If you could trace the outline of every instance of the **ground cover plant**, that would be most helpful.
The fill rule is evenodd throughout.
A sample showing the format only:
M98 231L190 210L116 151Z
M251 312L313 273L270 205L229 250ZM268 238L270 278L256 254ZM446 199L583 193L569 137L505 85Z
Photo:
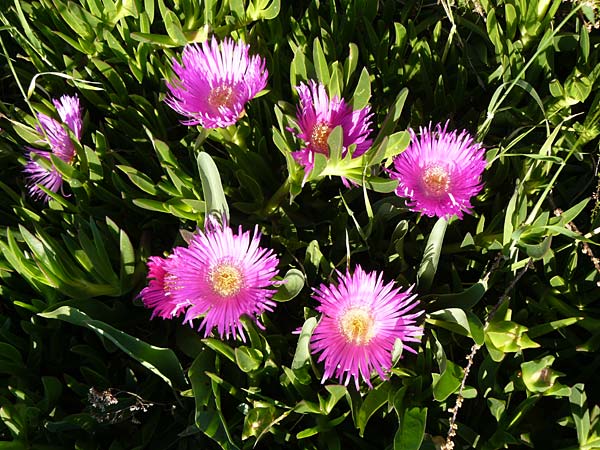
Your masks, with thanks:
M600 328L599 194L600 74L599 4L585 0L465 0L432 2L384 0L293 1L3 0L0 4L0 190L0 449L317 449L600 448L599 356Z

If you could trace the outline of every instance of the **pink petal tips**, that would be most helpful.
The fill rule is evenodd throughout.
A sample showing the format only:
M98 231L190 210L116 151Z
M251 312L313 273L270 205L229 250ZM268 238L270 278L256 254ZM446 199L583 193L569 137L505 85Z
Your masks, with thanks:
M420 128L420 133L418 137L413 130L409 130L412 138L409 147L394 159L394 170L390 170L390 177L400 181L395 194L409 199L407 205L411 210L420 212L428 216L446 217L457 215L461 220L464 212L470 213L472 207L470 199L482 190L481 176L486 165L483 148L465 131L458 133L457 131L447 132L447 123L442 127L439 123L433 131L430 124L428 129Z
M400 339L408 352L417 352L405 344L412 342L421 342L422 328L414 324L423 311L411 312L420 304L411 293L411 288L403 292L392 283L383 284L382 273L373 272L367 273L358 265L352 275L349 271L344 275L338 272L338 284L322 285L314 290L313 298L321 304L316 308L322 316L311 337L311 353L320 353L318 361L324 363L323 382L333 376L346 386L353 377L358 390L360 377L371 387L371 374L374 370L382 379L386 379L392 364L392 353L396 339Z
M77 139L81 139L82 123L82 113L78 97L64 95L59 100L54 99L53 102L61 119L62 123L42 113L37 114L40 125L38 129L50 146L50 151L43 150L27 147L29 160L23 169L26 175L26 185L29 195L35 199L40 199L47 202L51 197L39 187L41 186L53 192L57 192L62 188L63 180L62 176L52 164L50 168L45 168L35 160L34 155L50 161L53 154L69 164L73 161L75 154L75 149L68 132L63 125L67 125L71 130Z
M187 125L200 125L205 128L222 128L235 124L243 112L247 102L266 86L268 75L263 58L257 55L249 56L249 45L229 39L224 39L220 45L214 36L210 42L206 41L200 45L196 44L187 45L182 52L181 63L173 58L173 69L175 76L167 85L169 92L165 102L180 114L187 116L188 120L181 122Z
M154 309L153 317L157 315L164 318L171 318L185 311L185 322L192 324L195 319L202 318L199 329L204 329L205 337L210 335L215 328L220 338L238 337L245 339L241 318L246 315L256 320L258 327L262 326L257 317L265 311L273 311L276 303L271 299L276 290L270 289L277 283L272 279L278 274L277 267L279 262L272 250L260 247L260 234L255 227L253 235L248 232L243 232L241 226L236 234L227 226L210 226L205 232L199 231L195 234L187 248L178 247L169 258L152 257L148 263L150 283L140 294L144 305Z
M296 87L300 100L296 115L299 132L295 134L306 143L306 147L292 154L296 161L303 166L307 175L311 172L314 166L315 153L320 153L329 156L328 139L329 135L337 126L341 126L343 131L343 157L347 152L349 147L353 144L357 145L351 157L358 157L367 151L373 141L367 138L372 131L371 124L372 113L369 106L355 111L343 100L335 96L329 100L325 87L321 84L311 80L308 85L302 83Z
M149 285L140 292L140 296L144 305L148 308L153 309L152 318L158 316L164 319L169 319L180 315L188 305L187 302L181 304L177 303L171 294L171 289L175 279L172 270L173 265L176 260L178 249L175 249L174 254L167 258L155 257L150 257L147 264Z

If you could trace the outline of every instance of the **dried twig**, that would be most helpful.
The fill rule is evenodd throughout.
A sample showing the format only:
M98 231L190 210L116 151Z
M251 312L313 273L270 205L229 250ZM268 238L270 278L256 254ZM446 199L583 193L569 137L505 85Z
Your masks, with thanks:
M467 363L454 407L448 410L452 415L449 422L449 428L445 442L442 446L442 450L454 450L454 445L453 440L456 434L457 426L456 421L459 410L463 403L464 399L463 392L466 385L466 381L474 363L474 357L482 346L476 343L471 348L471 350L467 357ZM508 297L510 292L525 273L533 264L532 259L529 259L527 265L521 269L521 270L507 288L489 313L486 319L483 327L485 332L496 313ZM493 264L497 267L497 263Z
M140 423L136 416L138 412L147 412L150 407L156 404L145 400L135 393L124 391L119 391L111 388L104 390L99 390L92 386L88 392L88 400L90 407L91 416L99 423L105 423L114 424L129 420L136 425ZM121 405L117 395L124 394L129 395L129 399L125 400Z
M472 4L475 12L485 19L486 17L486 15L482 6L479 0L472 0Z

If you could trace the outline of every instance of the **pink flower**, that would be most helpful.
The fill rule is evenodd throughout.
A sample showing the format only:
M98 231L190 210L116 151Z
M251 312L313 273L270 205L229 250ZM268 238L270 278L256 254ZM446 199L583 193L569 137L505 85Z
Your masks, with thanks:
M222 128L235 124L243 112L247 102L266 86L268 75L263 58L257 55L249 56L249 45L228 39L219 44L214 36L210 42L206 41L200 45L196 44L188 45L184 48L180 64L177 60L173 59L174 80L166 83L169 91L165 102L176 111L190 119L182 122L186 125L200 125L205 128Z
M205 232L199 231L192 239L187 249L181 249L171 272L174 278L170 291L177 304L186 303L190 305L187 309L184 322L190 322L202 316L199 330L204 329L204 335L209 336L215 327L221 338L240 335L241 339L245 340L241 319L245 315L255 319L258 326L262 326L257 317L265 311L272 311L276 303L270 299L275 292L271 287L275 284L273 277L277 275L278 260L271 250L260 247L260 235L256 227L252 236L240 228L236 235L227 225L220 227L212 227Z
M405 344L412 342L420 342L423 329L415 324L415 319L421 315L422 311L412 312L419 303L411 293L412 287L402 293L392 282L384 284L382 280L383 274L375 272L367 273L358 265L352 275L348 271L345 276L338 272L339 284L323 285L314 290L313 298L321 303L316 309L323 314L313 333L311 340L311 352L320 354L317 362L324 362L323 382L329 378L334 377L347 386L352 377L358 390L360 377L372 388L370 380L372 371L376 371L383 380L392 365L392 353L396 339L401 339L405 349L416 354L416 351Z
M409 198L407 205L411 210L420 212L429 216L448 217L456 214L461 220L464 212L470 213L472 206L469 200L482 190L481 176L486 165L484 151L481 144L474 142L473 138L465 131L457 133L457 131L447 132L448 122L442 127L439 123L433 131L430 124L428 129L420 128L419 138L411 128L412 139L408 148L394 159L394 170L390 171L390 177L399 180L396 195Z
M300 104L297 109L297 124L300 130L296 135L306 143L306 147L292 154L296 161L304 167L307 176L313 170L315 154L319 153L329 157L328 137L335 127L341 126L343 131L343 145L342 156L345 156L350 146L356 144L352 157L358 157L367 151L373 141L367 138L371 132L371 115L369 106L355 111L343 100L335 96L330 100L324 86L311 80L308 86L302 83L296 87L300 100Z
M63 177L51 163L52 168L45 168L34 160L33 154L51 161L51 153L71 165L75 155L75 149L68 132L62 124L66 124L70 128L77 139L81 139L82 121L82 113L78 97L64 95L59 100L53 99L54 104L61 119L62 123L42 113L37 114L41 128L38 129L50 146L50 151L46 151L29 147L25 147L29 152L29 160L23 169L27 175L26 186L31 197L35 199L40 199L47 202L51 197L39 187L41 186L53 192L58 192L63 186Z
M174 282L174 277L170 271L177 259L178 248L176 248L173 255L167 258L158 257L156 256L150 257L147 264L148 268L148 274L147 278L150 280L147 287L140 292L140 296L145 307L153 309L151 318L158 316L164 319L168 319L181 315L189 305L187 302L181 303L177 303L174 299L171 293L171 287Z

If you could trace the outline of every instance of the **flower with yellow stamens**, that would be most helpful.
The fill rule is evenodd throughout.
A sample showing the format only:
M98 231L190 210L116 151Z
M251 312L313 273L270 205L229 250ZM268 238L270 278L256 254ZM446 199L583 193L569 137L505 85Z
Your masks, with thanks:
M481 177L486 165L483 147L472 138L467 132L447 131L448 123L442 127L439 123L435 128L421 128L419 137L410 129L411 142L408 148L394 159L394 169L389 171L391 178L399 180L399 184L396 190L398 196L408 198L407 206L412 210L420 212L428 216L447 217L454 215L462 219L464 212L470 213L472 207L470 199L481 191L482 187Z
M333 377L347 385L353 377L357 390L361 378L372 388L371 375L374 371L383 379L387 379L387 374L392 364L392 354L396 340L400 338L406 350L415 353L415 350L405 344L412 342L421 342L422 328L415 323L422 311L413 312L419 303L411 293L411 288L405 291L395 287L393 282L384 283L382 273L373 272L367 273L358 265L353 273L338 274L338 284L322 285L314 291L313 298L321 304L316 308L322 316L311 337L311 351L319 356L318 361L324 363L323 381Z

